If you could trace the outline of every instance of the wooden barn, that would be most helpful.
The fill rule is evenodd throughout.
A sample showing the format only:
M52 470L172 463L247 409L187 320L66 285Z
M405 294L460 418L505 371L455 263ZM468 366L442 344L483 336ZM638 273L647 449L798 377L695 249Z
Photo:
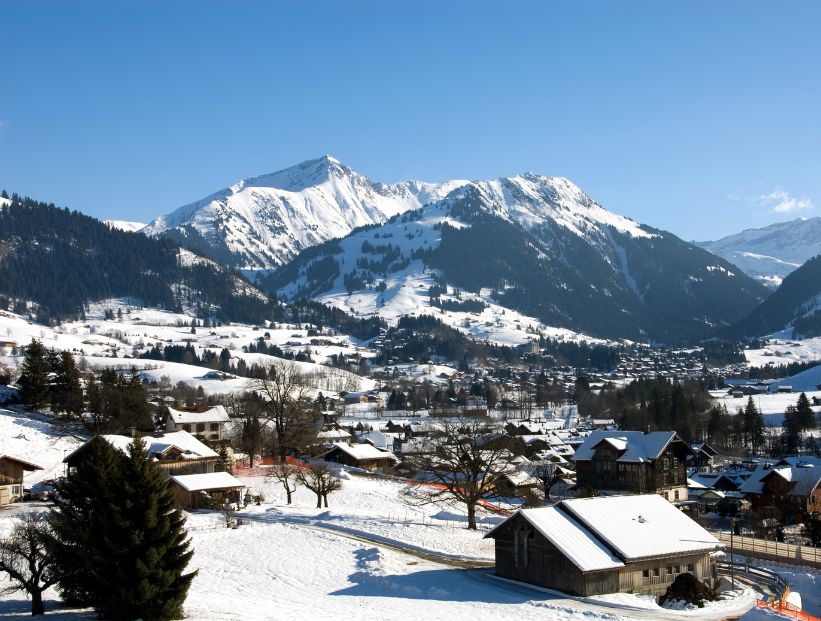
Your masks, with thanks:
M678 574L690 573L700 580L710 582L714 577L713 553L723 546L720 542L674 506L656 494L565 500L552 507L520 510L485 535L495 540L496 575L582 596L619 592L663 594Z
M13 457L6 455L0 455L0 506L6 505L16 501L23 496L23 478L26 471L42 470L41 467L29 462Z

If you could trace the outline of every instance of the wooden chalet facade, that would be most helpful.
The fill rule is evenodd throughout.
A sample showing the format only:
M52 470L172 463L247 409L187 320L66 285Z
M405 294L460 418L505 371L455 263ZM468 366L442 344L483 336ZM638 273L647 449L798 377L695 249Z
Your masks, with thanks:
M600 491L612 491L628 493L657 493L671 502L687 501L687 458L694 454L693 449L674 432L593 431L575 452L577 487Z
M565 500L552 507L520 510L486 535L495 540L495 569L498 576L582 596L621 592L661 595L679 574L688 573L711 584L715 576L713 553L722 546L718 541L675 507L656 494ZM588 512L583 503L598 505Z
M773 508L779 511L783 516L799 522L803 520L805 515L821 512L821 459L810 457L805 458L786 458L774 465L763 465L758 467L740 489L750 499L754 512Z
M140 438L146 444L147 457L162 471L166 478L176 475L214 473L220 457L215 452L186 431L149 434ZM110 443L114 448L125 454L134 438L122 435L110 434L99 436ZM92 439L66 457L64 461L70 469L76 467L84 458L86 448Z
M21 459L5 455L0 455L0 506L7 505L20 499L23 495L23 484L24 472L29 471L42 470L41 467Z

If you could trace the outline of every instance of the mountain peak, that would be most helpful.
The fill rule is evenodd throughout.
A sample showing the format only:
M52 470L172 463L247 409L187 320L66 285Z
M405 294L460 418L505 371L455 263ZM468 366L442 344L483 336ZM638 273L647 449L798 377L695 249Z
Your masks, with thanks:
M299 192L313 186L319 185L334 177L339 178L358 174L332 156L327 154L318 158L306 160L293 166L275 172L246 179L233 186L237 192L247 187L266 187L295 192Z

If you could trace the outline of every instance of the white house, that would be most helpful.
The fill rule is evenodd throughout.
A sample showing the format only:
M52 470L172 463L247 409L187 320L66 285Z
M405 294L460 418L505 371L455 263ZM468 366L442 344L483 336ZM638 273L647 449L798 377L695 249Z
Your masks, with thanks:
M208 440L219 441L224 438L224 424L230 419L223 405L217 405L207 409L200 408L180 410L169 407L165 422L166 431L173 432L182 430L203 437Z

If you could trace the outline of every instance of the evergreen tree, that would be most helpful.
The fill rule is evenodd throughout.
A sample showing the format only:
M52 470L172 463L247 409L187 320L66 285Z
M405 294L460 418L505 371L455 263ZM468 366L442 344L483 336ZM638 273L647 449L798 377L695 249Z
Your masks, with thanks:
M123 620L141 618L147 621L160 621L182 618L182 607L195 572L183 574L193 554L184 527L184 518L180 510L176 507L160 470L148 459L144 443L136 438L129 447L129 455L123 461L119 502L101 517L101 531L106 534L102 542L106 549L106 556L93 572L99 588L94 605L101 618Z
M98 436L90 441L82 450L82 457L65 478L58 480L57 492L49 519L53 534L50 544L62 577L59 582L59 590L64 600L72 605L91 606L96 600L98 589L94 572L108 552L104 547L105 539L101 536L102 518L118 501L118 483L120 479L123 459L107 441Z
M755 405L752 396L750 396L744 411L744 424L745 446L749 448L753 453L757 453L764 444L764 428L763 417Z
M39 341L33 339L27 347L18 384L21 389L21 396L24 404L31 409L42 409L49 405L50 388L49 379L50 368L45 348Z
M796 406L796 410L798 423L802 431L816 428L816 423L815 414L812 409L809 400L804 392L802 392L799 397Z
M55 373L55 378L51 393L51 402L53 411L75 418L80 418L84 404L83 392L80 380L80 373L70 352L62 352Z
M795 406L790 405L786 409L782 427L781 442L782 450L785 455L794 455L798 453L801 443L801 435L802 431L799 416Z

